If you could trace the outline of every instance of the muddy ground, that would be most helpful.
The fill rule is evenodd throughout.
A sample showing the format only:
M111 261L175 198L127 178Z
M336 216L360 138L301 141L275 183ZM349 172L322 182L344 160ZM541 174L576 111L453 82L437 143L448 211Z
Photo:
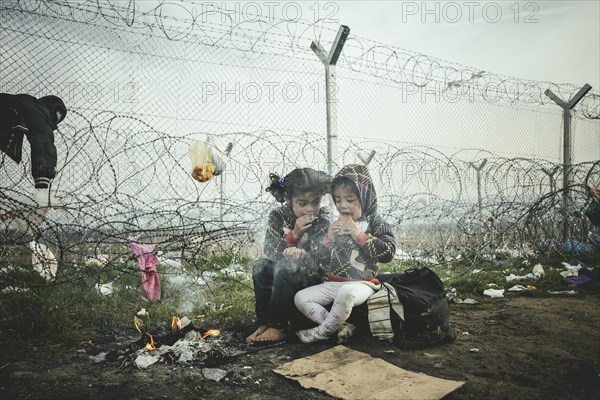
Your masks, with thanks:
M457 335L453 343L417 350L402 350L366 337L355 337L347 346L383 359L405 369L448 379L465 380L465 384L445 399L600 399L600 296L590 295L583 298L551 298L519 297L481 300L477 305L451 305L451 322ZM118 348L114 334L93 338L72 349L59 343L50 343L44 348L14 346L2 348L0 370L1 375L0 394L2 399L223 399L328 399L332 397L320 392L304 389L297 383L274 374L272 370L282 363L324 350L335 345L331 342L308 345L289 343L257 348L244 345L242 339L251 327L245 327L238 332L225 332L221 338L212 339L214 346L228 348L229 356L209 353L204 361L182 366L165 363L152 365L146 370L139 370L126 359L96 363L88 356ZM227 371L227 376L219 382L204 378L202 371L204 367L218 368Z

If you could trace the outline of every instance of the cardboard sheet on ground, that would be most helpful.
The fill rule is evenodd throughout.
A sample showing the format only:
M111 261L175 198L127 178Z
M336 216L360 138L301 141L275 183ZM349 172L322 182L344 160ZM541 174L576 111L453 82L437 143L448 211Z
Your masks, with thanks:
M297 381L305 388L313 388L324 391L330 395L343 399L375 399L379 400L390 399L440 399L463 385L464 381L457 381L447 380L405 370L385 361L340 345L322 352L286 363L276 368L273 372Z

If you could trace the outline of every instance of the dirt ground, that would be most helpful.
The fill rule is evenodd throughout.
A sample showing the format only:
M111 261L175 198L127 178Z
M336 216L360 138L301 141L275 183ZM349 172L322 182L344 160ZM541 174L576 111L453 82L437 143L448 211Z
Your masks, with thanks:
M371 354L405 369L447 379L464 380L465 384L445 399L600 399L600 296L590 295L583 298L551 298L519 297L481 300L477 305L451 305L451 322L458 338L452 343L416 350L403 350L367 337L355 337L347 347ZM274 374L272 370L285 362L324 350L336 344L322 343L310 345L287 343L256 348L245 345L242 340L249 326L237 332L225 332L221 338L215 339L215 346L226 346L233 351L231 356L216 356L185 366L156 363L144 371L122 361L94 362L88 357L101 351L109 351L118 346L113 335L93 339L70 349L59 343L49 343L45 348L3 348L1 354L0 375L0 395L2 399L146 399L192 398L217 399L327 399L332 397L320 392L304 389L297 383ZM219 382L205 378L202 371L206 366L227 371L226 377Z

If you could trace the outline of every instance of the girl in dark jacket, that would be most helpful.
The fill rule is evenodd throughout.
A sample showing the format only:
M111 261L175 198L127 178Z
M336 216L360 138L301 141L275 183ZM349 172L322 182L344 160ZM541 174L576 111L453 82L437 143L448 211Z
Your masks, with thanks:
M256 261L253 271L254 288L256 300L256 314L258 328L245 339L247 343L280 341L286 338L286 329L291 315L295 308L293 302L294 295L298 290L322 282L321 269L325 262L318 252L323 237L327 232L329 225L327 210L321 207L321 199L328 189L328 179L326 173L307 168L296 169L281 178L275 174L270 174L270 185L266 190L274 196L277 201L284 204L270 212L264 245L264 257Z

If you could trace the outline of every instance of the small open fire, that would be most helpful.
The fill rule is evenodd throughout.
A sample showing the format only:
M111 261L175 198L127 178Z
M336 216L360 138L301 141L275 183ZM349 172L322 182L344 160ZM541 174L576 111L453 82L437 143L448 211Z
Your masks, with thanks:
M184 326L183 325L182 320L177 316L173 316L171 322L171 334L159 336L143 331L143 324L142 320L134 316L134 325L136 329L142 336L139 341L144 343L144 348L149 351L154 351L162 345L173 345L181 339L185 338L187 333L195 331L200 333L200 332L204 331L199 337L200 341L209 337L217 337L221 335L221 329L214 329L204 330L195 328L191 322Z

